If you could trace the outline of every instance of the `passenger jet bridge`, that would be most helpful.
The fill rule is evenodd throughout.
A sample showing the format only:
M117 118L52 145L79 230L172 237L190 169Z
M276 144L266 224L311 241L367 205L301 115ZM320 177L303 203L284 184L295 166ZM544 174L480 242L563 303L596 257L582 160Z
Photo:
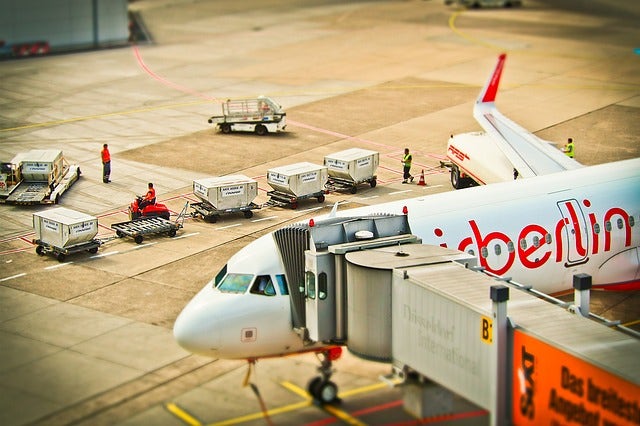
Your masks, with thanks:
M410 231L406 215L376 215L363 218L332 218L320 223L296 224L276 231L274 235L285 264L292 304L292 323L305 342L346 345L349 351L362 358L391 363L393 375L401 380L405 409L418 418L453 413L454 403L459 397L487 411L491 424L537 425L542 424L640 425L640 339L587 318L590 276L574 276L578 308L554 304L505 280L498 280L478 271L475 256L440 247L423 245ZM310 386L310 392L323 403L333 399L328 373Z

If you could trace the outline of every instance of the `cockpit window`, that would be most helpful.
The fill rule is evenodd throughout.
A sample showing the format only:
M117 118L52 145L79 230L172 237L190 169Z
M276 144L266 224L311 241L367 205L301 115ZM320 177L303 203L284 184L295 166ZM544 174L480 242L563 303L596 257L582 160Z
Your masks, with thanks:
M275 276L279 291L280 295L288 295L289 293L287 285L285 276L281 274Z
M227 265L225 264L224 266L216 275L213 283L214 287L217 287L220 283L226 274L227 272Z
M275 296L276 294L275 288L271 279L270 275L262 275L257 277L250 291L252 294L256 294L270 296Z
M236 293L240 294L245 293L253 279L254 276L250 274L242 274L228 273L224 278L217 287L220 291L225 292L232 293Z

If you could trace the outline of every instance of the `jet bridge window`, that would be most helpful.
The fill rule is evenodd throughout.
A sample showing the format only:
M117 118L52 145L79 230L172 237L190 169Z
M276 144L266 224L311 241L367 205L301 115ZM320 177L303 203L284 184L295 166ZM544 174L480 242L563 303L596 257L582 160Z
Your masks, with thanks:
M315 299L316 295L316 287L315 276L313 272L307 271L306 274L305 278L306 282L306 296L311 299Z
M271 279L270 275L262 275L257 277L250 291L253 294L263 295L270 296L276 296L275 288Z
M224 278L218 286L217 288L222 292L242 294L245 293L252 281L254 276L251 274L240 274L228 273Z

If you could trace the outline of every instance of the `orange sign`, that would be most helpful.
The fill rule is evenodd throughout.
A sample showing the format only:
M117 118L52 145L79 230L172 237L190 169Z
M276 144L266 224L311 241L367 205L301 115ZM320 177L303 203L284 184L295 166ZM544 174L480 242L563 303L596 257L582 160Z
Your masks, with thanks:
M640 386L630 382L536 339L519 330L515 330L513 352L513 424L518 425L640 425Z

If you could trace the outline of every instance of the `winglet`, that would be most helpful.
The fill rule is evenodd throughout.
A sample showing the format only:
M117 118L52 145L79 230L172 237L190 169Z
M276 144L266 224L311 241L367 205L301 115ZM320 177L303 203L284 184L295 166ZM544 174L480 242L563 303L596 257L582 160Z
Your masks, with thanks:
M491 103L495 101L502 72L506 58L506 54L504 53L499 56L494 72L483 89L478 98L477 103Z
M333 207L329 215L330 218L336 217L338 208L339 202L336 202Z

